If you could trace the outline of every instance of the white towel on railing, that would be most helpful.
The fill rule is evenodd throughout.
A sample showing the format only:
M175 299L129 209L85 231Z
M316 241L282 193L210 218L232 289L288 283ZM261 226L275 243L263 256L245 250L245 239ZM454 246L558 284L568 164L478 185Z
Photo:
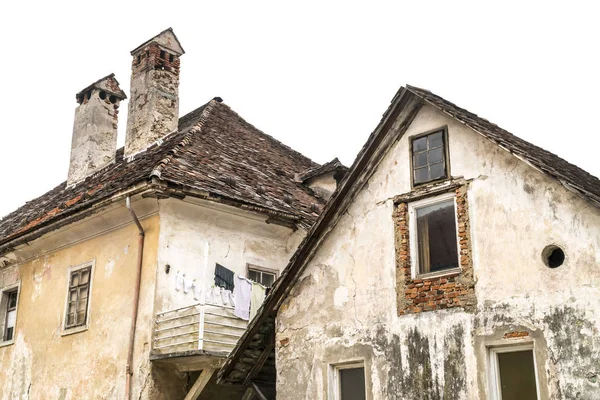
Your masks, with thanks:
M202 294L202 289L201 285L194 281L192 287L194 295L194 299L197 300L201 300Z
M183 289L184 293L188 293L192 287L193 285L193 280L190 278L184 276L183 283Z
M245 320L249 320L250 306L252 287L251 281L247 280L247 279L236 274L235 277L235 284L234 288L235 304L234 315L240 318Z

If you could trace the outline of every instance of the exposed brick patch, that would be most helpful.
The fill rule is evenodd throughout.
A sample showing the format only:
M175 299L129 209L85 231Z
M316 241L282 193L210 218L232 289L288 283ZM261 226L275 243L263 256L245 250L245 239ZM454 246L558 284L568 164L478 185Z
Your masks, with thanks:
M396 249L396 282L398 315L443 309L461 307L469 311L474 310L476 303L474 288L474 280L471 253L471 245L467 195L467 184L454 188L456 195L456 208L458 227L460 273L455 273L433 278L422 278L412 279L411 274L410 242L408 212L408 202L404 201L397 204L394 213ZM438 191L431 196L439 195Z
M180 67L180 59L178 55L172 54L160 48L158 44L154 43L150 43L145 47L136 52L133 58L132 65L132 70L133 74L150 69L159 69L172 72L178 75Z
M529 332L525 331L517 331L513 332L508 332L504 334L503 338L505 339L518 338L527 337L529 336Z

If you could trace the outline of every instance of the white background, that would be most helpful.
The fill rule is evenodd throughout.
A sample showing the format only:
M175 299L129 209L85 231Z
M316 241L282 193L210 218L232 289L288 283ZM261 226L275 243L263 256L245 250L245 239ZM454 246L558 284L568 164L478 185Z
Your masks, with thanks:
M170 1L118 2L105 0L101 2L27 1L1 2L0 11L2 93L0 97L0 217L66 180L67 175L76 92L113 71L125 91L129 94L130 50L171 25L187 53L182 58L180 97L180 116L218 95L250 123L318 162L323 163L337 156L348 166L376 125L399 87L407 83L430 90L599 176L598 148L599 125L595 119L600 108L599 13L593 3L500 2L495 7L474 2L349 2ZM124 143L127 103L121 103L119 145Z

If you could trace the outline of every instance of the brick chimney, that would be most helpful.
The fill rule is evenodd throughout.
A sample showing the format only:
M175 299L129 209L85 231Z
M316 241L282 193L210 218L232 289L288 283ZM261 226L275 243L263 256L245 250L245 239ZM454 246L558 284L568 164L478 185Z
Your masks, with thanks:
M70 160L67 185L70 186L84 179L114 161L116 152L117 138L118 109L120 101L126 98L113 73L95 82L76 94L76 98L79 105L76 109L75 113Z
M176 130L178 126L179 101L178 96L180 59L184 51L173 31L169 28L142 44L131 52L133 57L131 82L125 148L124 157L132 156L144 150L168 134Z

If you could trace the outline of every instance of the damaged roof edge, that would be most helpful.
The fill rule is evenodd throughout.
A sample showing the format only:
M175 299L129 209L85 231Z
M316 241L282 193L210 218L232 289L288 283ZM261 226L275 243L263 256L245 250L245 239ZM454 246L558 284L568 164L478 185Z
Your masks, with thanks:
M395 96L390 106L384 114L380 122L359 153L350 169L332 196L326 207L292 257L263 304L256 317L253 319L218 373L218 383L228 383L228 378L236 363L250 344L262 325L267 321L269 315L276 313L279 307L316 251L319 245L333 228L356 194L360 191L375 169L389 145L395 142L397 138L401 137L417 114L423 104L423 100L401 87ZM394 122L399 119L403 120L394 136L387 134Z

